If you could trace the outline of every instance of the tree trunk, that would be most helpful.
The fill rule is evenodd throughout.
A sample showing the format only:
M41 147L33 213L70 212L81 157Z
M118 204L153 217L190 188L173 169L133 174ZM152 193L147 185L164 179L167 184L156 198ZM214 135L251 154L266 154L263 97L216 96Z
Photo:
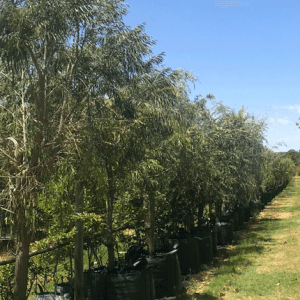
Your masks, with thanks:
M198 206L198 226L200 226L203 221L204 207L204 206L203 202L200 202Z
M214 212L213 211L213 204L211 201L209 204L209 213L210 223L214 225L216 220L216 217Z
M75 253L74 262L75 276L74 280L75 296L75 300L84 300L83 271L83 223L81 220L77 220L75 225L77 231L75 237ZM84 201L83 194L83 182L79 181L76 185L75 204L77 213L82 213Z
M190 231L194 229L195 225L194 215L191 208L191 206L189 203L188 210L188 216L186 222L186 230L189 231Z
M106 245L108 252L108 267L109 269L113 269L115 265L115 254L114 249L113 228L113 210L115 198L115 193L114 180L113 171L111 166L108 162L106 166L106 167L108 179L108 187L107 208L107 230L106 241Z
M217 201L215 205L216 207L216 222L217 222L221 219L222 211L222 206L223 202L224 201L220 200L218 201Z
M150 255L154 254L155 244L155 193L151 192L149 195L149 203L145 201L145 209L146 207L145 213L145 217L144 222L145 226L146 242L148 248L149 254Z
M27 286L28 271L29 253L29 249L31 240L31 236L29 232L29 231L23 229L24 235L23 233L22 239L18 239L17 244L16 254L15 271L15 277L14 296L14 300L26 300Z
M14 289L14 300L27 300L27 284L28 278L29 256L30 245L32 236L31 231L31 224L27 221L26 212L28 202L25 199L30 196L25 193L20 192L26 186L24 182L24 178L19 176L13 181L15 190L16 188L15 198L13 204L15 214L13 214L13 223L15 227L16 245L16 252L15 271L14 278L15 282ZM17 165L22 163L21 156L16 156L16 160L17 162L13 171L13 175L17 173Z
M23 206L19 203L15 203L16 206L21 205L16 213L16 224L17 247L16 252L15 275L14 300L27 300L26 293L27 289L29 250L31 239L30 225L26 226L27 216L26 218L25 212L27 203ZM43 134L47 131L45 119L45 77L38 66L38 62L36 60L35 62L39 75L39 95L36 99L36 108L37 120L40 124L37 132L35 136L35 145L31 150L32 154L29 162L30 168L36 169L39 163L41 146L43 139ZM24 163L22 156L23 156L21 151L20 153L15 155L15 159L18 163L12 173L13 176L19 173L18 167ZM22 184L26 187L26 183L22 182L22 179L17 176L15 186L18 194L22 189ZM23 111L23 137L24 147L26 147L26 136L27 136L25 120ZM35 170L34 175L37 181L41 181L42 177L42 172ZM36 194L36 190L34 189L30 192L35 198ZM32 51L33 59L36 59ZM17 198L16 196L17 202L22 200ZM25 196L26 199L29 195L28 193Z

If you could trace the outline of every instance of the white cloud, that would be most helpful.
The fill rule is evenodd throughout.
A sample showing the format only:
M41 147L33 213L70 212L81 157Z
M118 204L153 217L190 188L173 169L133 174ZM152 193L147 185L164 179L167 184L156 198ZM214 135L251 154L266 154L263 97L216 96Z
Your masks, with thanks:
M277 121L278 123L283 125L287 125L292 123L292 121L287 118L278 118Z
M277 121L273 118L271 118L267 121L269 121L269 123L275 123Z
M291 110L291 111L296 110L298 114L299 112L300 114L300 105L298 104L294 105L285 106L285 108Z
M282 118L271 118L268 120L269 122L270 123L284 125L293 124L293 122L286 117Z

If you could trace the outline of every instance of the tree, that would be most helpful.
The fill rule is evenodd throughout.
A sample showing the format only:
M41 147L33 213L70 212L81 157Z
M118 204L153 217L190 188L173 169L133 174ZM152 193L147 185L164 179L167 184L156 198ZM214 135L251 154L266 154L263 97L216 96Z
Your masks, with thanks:
M107 192L106 196L107 206L107 238L106 242L109 260L108 264L111 269L114 265L114 260L113 217L114 206L125 178L129 173L134 171L140 162L144 160L146 152L158 146L160 142L171 134L170 121L175 122L174 116L179 114L176 108L177 103L181 101L180 87L184 85L189 78L194 79L189 73L179 70L172 71L168 69L157 70L154 67L159 65L161 61L160 57L153 57L137 66L128 64L131 79L126 82L114 83L113 90L108 90L106 99L98 99L92 118L92 126L93 138L99 157L103 161L107 177ZM149 207L154 208L154 199L151 198ZM141 52L141 57L145 54Z
M93 63L92 54L94 48L105 43L104 34L118 31L127 30L122 21L122 16L127 11L122 1L87 1L83 0L73 1L50 1L44 0L34 1L14 1L2 0L0 4L0 26L1 88L1 114L3 127L8 129L1 132L1 159L3 163L2 170L8 184L6 189L2 191L3 201L9 200L13 214L14 230L17 240L14 299L18 300L26 298L29 247L34 233L34 222L32 218L34 209L37 205L37 195L51 170L63 151L67 140L69 131L80 118L80 113L83 107L87 105L89 92L92 86L85 86L82 79L88 76L87 71Z
M286 152L286 155L290 157L292 159L296 166L299 166L300 164L300 155L299 151L293 150L295 149L290 149L290 150Z
M258 179L261 170L264 153L262 144L263 139L264 124L249 115L242 109L237 113L220 103L216 104L210 112L206 107L206 98L201 100L197 97L192 105L193 109L189 116L190 124L184 134L187 139L181 139L181 149L173 152L177 154L176 160L177 164L176 174L170 181L168 200L171 205L172 217L180 226L184 226L188 229L192 229L198 216L198 226L204 221L205 209L208 205L208 217L212 223L219 219L223 209L229 209L237 205L247 205L249 201L257 196L260 183Z

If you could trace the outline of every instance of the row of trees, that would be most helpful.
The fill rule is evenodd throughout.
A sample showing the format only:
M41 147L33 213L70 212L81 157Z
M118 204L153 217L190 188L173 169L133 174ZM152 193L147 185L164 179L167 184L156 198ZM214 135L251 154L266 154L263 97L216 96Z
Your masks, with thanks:
M59 0L16 1L0 0L0 119L1 209L9 213L16 245L16 257L14 279L14 300L26 300L30 248L38 230L44 232L45 238L34 246L44 248L75 239L75 255L76 299L82 299L82 266L83 232L90 237L100 236L108 251L108 267L113 268L115 261L116 234L122 233L125 228L135 228L135 238L146 243L151 254L155 251L155 237L175 233L180 226L189 229L206 221L215 222L223 210L257 199L262 192L272 189L291 178L294 165L291 159L277 155L263 146L265 124L242 110L236 112L220 103L213 102L208 109L207 100L215 98L212 94L189 101L189 84L195 82L194 76L184 70L173 70L162 66L163 54L153 55L151 48L155 42L146 33L142 25L132 29L124 24L122 18L128 11L122 0Z
M300 152L293 149L288 150L290 151L284 152L279 153L283 156L285 156L290 157L297 167L299 167L300 163Z

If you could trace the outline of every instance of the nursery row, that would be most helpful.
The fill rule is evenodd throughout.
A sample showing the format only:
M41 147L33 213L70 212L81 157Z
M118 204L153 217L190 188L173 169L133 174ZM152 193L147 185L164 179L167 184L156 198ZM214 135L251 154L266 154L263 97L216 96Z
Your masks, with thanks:
M243 228L244 223L249 221L250 217L262 210L273 198L285 188L288 182L285 183L272 192L261 195L260 199L252 202L247 206L239 206L235 209L230 211L224 211L221 216L221 220L214 225L210 224L206 224L195 228L191 231L179 230L178 235L161 240L159 244L160 248L155 250L155 254L149 256L146 250L139 246L131 247L126 254L125 259L116 262L115 268L110 270L106 267L95 268L84 271L84 297L88 300L151 300L169 297L177 298L182 292L182 280L186 275L200 272L202 265L210 262L217 253L217 245L228 245L233 241L235 234ZM41 293L36 294L35 300L64 300L73 299L73 288L71 284L67 283L63 283L55 285L55 292Z
M78 299L83 298L83 247L98 257L95 248L102 244L108 251L102 258L95 257L99 267L105 265L112 271L119 254L119 245L123 245L122 253L136 243L146 246L151 256L160 241L177 236L182 228L191 232L197 227L221 222L222 213L247 206L262 194L274 190L293 176L295 164L288 156L275 153L265 146L266 122L247 113L244 108L237 111L214 101L215 96L210 94L189 99L190 88L196 81L195 75L183 69L173 70L163 65L164 53L156 54L152 52L155 41L145 31L144 24L131 28L125 25L123 17L127 12L127 7L123 0L52 0L20 1L2 0L0 8L0 203L2 232L9 233L15 244L15 268L4 266L0 272L0 297L5 299L25 300L37 279L48 278L44 273L49 271L52 280L57 280L57 276L73 277L73 268L58 271L57 266L65 266L71 254L74 258L75 292ZM41 251L67 243L74 245L69 251L52 253L45 258L30 259L31 251Z
M70 255L79 254L74 259L75 272L82 274L78 279L79 290L83 291L83 263L80 271L76 270L78 261L82 260L82 245L90 254L89 260L97 261L98 268L106 265L110 271L114 268L117 256L136 244L146 246L149 254L153 255L158 247L163 247L166 240L179 238L182 231L194 232L196 228L213 227L214 234L218 236L219 244L228 243L233 236L230 228L238 229L238 216L243 214L248 215L251 208L260 206L256 199L262 199L284 185L295 174L295 165L287 155L274 153L263 146L263 125L243 111L236 113L220 104L216 105L211 111L206 108L205 99L187 105L192 111L190 122L179 128L169 126L172 131L151 146L146 145L142 150L137 131L144 127L140 123L136 131L132 128L120 138L117 144L100 144L103 152L99 152L98 143L82 144L80 165L72 165L73 156L62 158L43 184L43 188L35 199L35 205L26 207L24 216L19 220L16 214L11 214L12 206L2 212L2 229L11 233L14 240L18 242L28 238L33 243L34 250L43 250L56 244L69 242L73 244L75 232L80 232L76 239L74 248L66 252L59 252L48 259L35 259L33 267L28 256L30 280L25 287L30 288L37 278L48 278L42 274L47 270L57 280L58 275L71 278L74 274L72 266L66 267L59 273L55 271L57 263L65 266ZM3 273L0 284L0 292L4 299L11 299L13 294L12 287L15 281L11 272ZM24 223L27 216L31 216L29 223L33 222L29 234L18 237L21 229L16 227ZM194 271L201 262L200 258L189 267L182 265L182 272ZM107 252L100 257L96 250L101 246L106 246ZM7 182L5 191L11 198L9 181ZM204 242L207 238L207 234L198 236ZM7 205L20 202L8 201ZM12 230L8 230L7 226L13 226ZM206 250L203 255L210 255ZM216 241L211 237L214 246ZM7 286L8 281L13 283Z

